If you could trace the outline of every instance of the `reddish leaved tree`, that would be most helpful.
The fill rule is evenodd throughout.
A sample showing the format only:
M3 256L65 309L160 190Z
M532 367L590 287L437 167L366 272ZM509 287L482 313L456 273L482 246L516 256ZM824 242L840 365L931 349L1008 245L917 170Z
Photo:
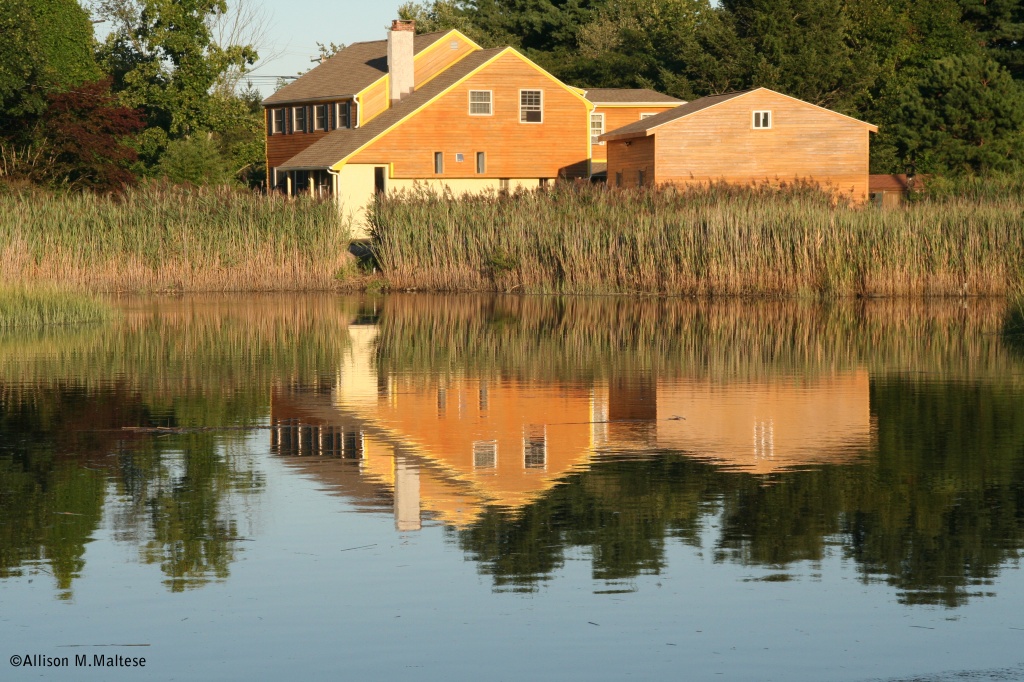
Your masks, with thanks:
M81 84L70 90L49 96L47 109L41 116L37 130L37 139L44 144L50 162L46 172L50 181L80 189L88 189L99 192L120 192L137 181L130 168L137 157L135 150L127 144L127 137L141 130L145 124L140 111L120 106L111 91L110 79Z

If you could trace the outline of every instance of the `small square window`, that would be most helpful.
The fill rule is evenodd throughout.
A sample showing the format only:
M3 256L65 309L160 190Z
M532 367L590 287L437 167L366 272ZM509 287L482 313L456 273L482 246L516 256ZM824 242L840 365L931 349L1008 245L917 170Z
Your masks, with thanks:
M772 118L771 111L753 111L753 129L770 129L772 126Z
M457 163L461 163L465 161L463 153L456 153L455 155Z
M492 91L469 90L469 114L472 116L489 116L493 114L492 103Z
M643 120L654 116L657 115L655 112L645 112L640 114L640 120Z

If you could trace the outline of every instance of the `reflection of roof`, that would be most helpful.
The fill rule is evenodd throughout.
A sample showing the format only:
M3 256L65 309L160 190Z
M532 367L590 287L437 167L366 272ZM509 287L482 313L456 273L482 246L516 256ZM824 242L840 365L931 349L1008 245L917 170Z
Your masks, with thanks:
M387 74L387 40L355 43L343 49L293 82L282 88L264 100L265 105L288 102L297 102L353 96ZM449 32L444 31L418 35L414 39L414 54L423 51Z
M280 166L281 170L319 169L331 166L354 152L431 101L435 97L508 47L474 51L413 92L403 97L399 102L359 128L334 130Z
M683 100L649 89L627 89L605 88L586 89L586 98L594 104L655 104L684 104Z

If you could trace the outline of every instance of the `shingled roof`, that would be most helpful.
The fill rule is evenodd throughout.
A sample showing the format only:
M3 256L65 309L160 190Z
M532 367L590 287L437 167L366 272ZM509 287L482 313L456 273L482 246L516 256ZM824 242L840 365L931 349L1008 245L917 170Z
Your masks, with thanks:
M628 138L648 135L649 130L669 122L689 115L751 92L753 90L745 90L701 98L617 129L601 136L602 141Z
M387 74L387 40L376 40L351 44L294 81L263 100L264 105L335 99L346 96L353 96ZM414 54L417 54L447 35L451 31L444 31L417 35L414 39Z
M281 170L307 170L328 168L351 154L422 107L435 97L485 63L510 48L495 48L473 51L418 89L402 98L399 102L360 128L334 130L277 168Z
M597 104L684 104L686 101L649 89L624 89L594 88L585 90L585 96L591 102Z

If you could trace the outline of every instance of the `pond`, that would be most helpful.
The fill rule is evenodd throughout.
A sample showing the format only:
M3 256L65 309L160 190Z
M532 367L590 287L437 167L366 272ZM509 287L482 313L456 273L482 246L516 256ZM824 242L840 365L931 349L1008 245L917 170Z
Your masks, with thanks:
M121 299L112 323L0 336L0 633L3 679L506 679L938 680L1024 679L1024 577L1018 567L1024 540L1024 343L1006 332L1010 311L1002 300L801 302L644 299L613 297L267 295Z

